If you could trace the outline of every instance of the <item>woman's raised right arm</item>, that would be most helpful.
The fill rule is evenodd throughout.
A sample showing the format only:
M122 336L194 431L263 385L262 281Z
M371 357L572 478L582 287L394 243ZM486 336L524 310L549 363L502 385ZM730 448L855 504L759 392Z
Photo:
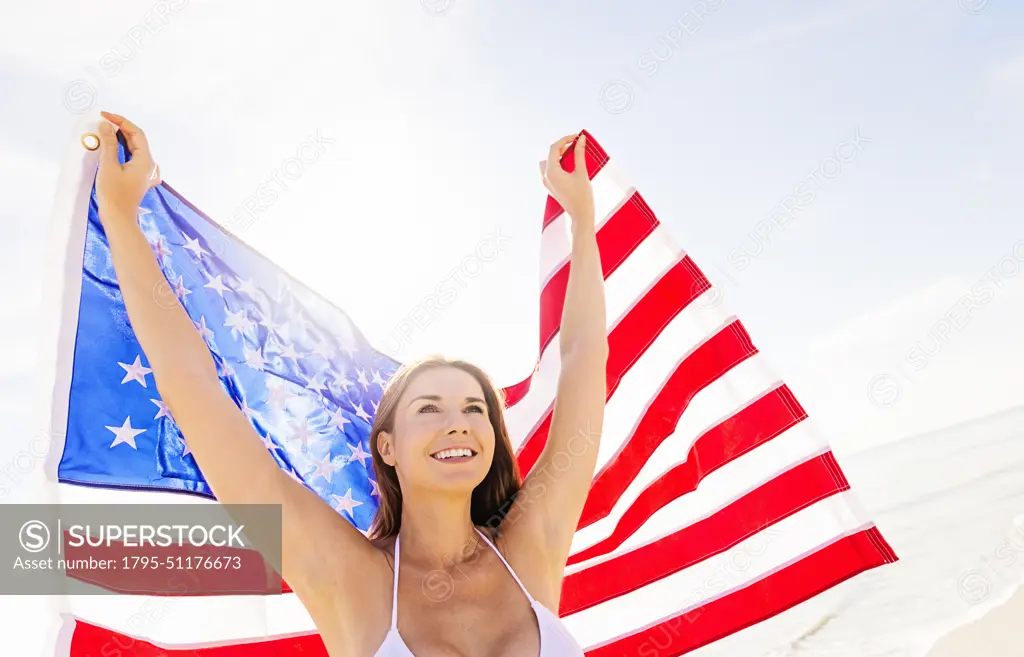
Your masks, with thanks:
M132 326L152 370L158 390L217 500L223 504L271 504L282 506L282 575L314 616L335 614L337 603L364 600L381 589L372 575L384 562L379 551L356 529L317 495L289 477L278 466L241 410L221 385L210 350L180 303L166 304L167 294L156 294L169 286L150 246L137 223L137 211L147 190L160 183L159 169L155 165L144 133L128 120L115 114L103 113L124 133L133 157L126 165L119 164L116 136L108 124L101 125L101 160L97 180L98 211L110 245L115 271ZM342 591L346 600L336 599Z

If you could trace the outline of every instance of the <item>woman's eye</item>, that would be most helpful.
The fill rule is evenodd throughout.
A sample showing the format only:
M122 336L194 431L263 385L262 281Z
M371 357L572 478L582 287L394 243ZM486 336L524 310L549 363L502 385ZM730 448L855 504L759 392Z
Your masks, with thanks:
M419 409L419 412L426 412L432 408L431 412L437 410L437 406L433 404L426 404Z
M468 407L468 409L467 410L480 413L484 413L485 412L483 408L477 405L473 405L475 406Z

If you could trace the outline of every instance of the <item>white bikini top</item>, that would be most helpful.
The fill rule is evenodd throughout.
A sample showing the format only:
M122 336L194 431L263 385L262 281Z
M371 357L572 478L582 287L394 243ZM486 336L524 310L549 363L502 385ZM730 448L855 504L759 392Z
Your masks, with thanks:
M540 637L540 651L538 657L584 657L584 652L562 623L559 618L531 596L497 548L477 529L476 531L498 556L528 599L537 619ZM400 557L399 541L396 536L395 550L392 616L390 630L373 657L415 657L402 638L397 627L398 578Z

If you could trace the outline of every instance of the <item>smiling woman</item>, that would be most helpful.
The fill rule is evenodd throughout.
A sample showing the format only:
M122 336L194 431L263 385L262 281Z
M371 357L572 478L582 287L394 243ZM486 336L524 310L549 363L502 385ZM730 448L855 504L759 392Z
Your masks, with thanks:
M370 438L375 476L380 490L380 504L371 532L373 538L389 538L399 533L403 511L403 491L430 506L455 494L456 505L470 503L469 515L475 524L494 528L503 520L519 488L520 474L502 414L502 405L495 388L483 371L468 362L432 357L406 367L391 380L381 399ZM466 517L466 509L453 509L455 517ZM472 497L456 495L460 489L472 493Z
M122 116L103 112L99 170L96 180L97 205L127 312L164 401L217 500L224 505L271 504L282 508L281 574L312 617L329 654L398 657L434 654L570 657L584 654L557 616L566 562L596 465L599 439L588 441L543 489L524 504L519 487L532 487L581 430L599 437L604 417L608 347L603 274L597 245L593 194L585 160L586 136L569 135L553 143L539 170L545 186L571 219L573 240L559 341L560 371L548 435L536 469L522 482L503 417L504 405L496 388L479 368L464 362L433 358L401 369L388 383L377 407L369 441L381 501L368 538L308 487L283 472L221 382L209 347L180 303L154 303L154 291L168 284L141 229L136 215L144 194L162 180L144 132ZM121 165L114 128L121 131L133 157ZM573 156L573 172L562 169L562 155ZM424 595L440 579L443 596ZM460 586L443 585L459 574ZM352 498L333 495L341 503L352 504Z

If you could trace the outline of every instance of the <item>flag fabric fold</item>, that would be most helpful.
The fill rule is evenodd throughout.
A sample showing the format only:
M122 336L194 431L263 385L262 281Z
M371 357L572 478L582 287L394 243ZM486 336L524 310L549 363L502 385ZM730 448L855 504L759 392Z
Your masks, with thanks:
M865 517L827 443L817 435L792 390L773 375L741 321L727 311L721 297L690 255L678 247L638 191L629 185L595 138L587 134L586 165L594 186L608 319L607 411L597 467L567 565L559 614L590 657L621 655L682 655L764 621L857 575L898 558L871 521ZM213 354L221 382L280 467L365 533L380 499L370 464L368 434L382 391L401 364L375 348L345 313L213 221L165 182L145 195L138 221L168 281L153 293L156 303L182 304ZM96 153L81 148L81 158L58 192L54 215L64 260L58 263L61 282L50 301L53 336L58 336L46 405L54 432L64 437L47 469L62 503L215 504L210 490L158 390L123 304L94 197ZM108 595L70 596L64 603L56 655L75 657L96 655L204 657L326 655L322 643L300 601L287 589L281 595L213 596ZM550 196L541 221L538 359L530 377L506 388L508 428L524 475L534 467L546 441L560 368L557 338L570 266L570 220ZM562 165L572 169L571 149Z

